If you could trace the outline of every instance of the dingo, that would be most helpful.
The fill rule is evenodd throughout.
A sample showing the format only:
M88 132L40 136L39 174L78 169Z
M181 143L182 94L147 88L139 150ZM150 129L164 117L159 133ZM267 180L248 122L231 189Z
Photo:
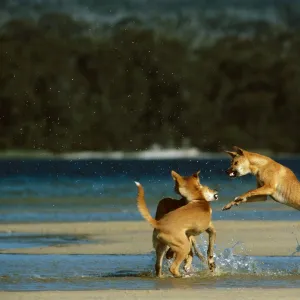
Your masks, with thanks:
M187 204L165 214L162 218L155 220L150 214L145 202L144 195L144 190L141 184L136 182L138 189L137 205L141 214L151 225L156 230L153 234L153 245L156 251L156 259L155 270L158 277L162 277L162 263L164 255L169 247L175 254L175 259L170 268L170 272L176 277L181 277L179 268L184 259L188 259L191 249L191 242L189 238L200 234L205 231L209 234L209 244L207 252L208 260L208 265L211 271L215 270L215 265L213 255L213 249L216 236L216 232L211 221L211 215L212 211L209 202L211 201L218 200L218 196L217 192L207 187L200 184L199 180L188 180L172 170L172 175L176 182L175 189L187 200Z
M268 195L277 202L281 203L294 208L300 211L300 183L293 172L288 168L276 162L270 158L256 153L249 152L238 147L234 147L234 151L224 151L232 157L231 167L226 172L231 177L243 176L247 174L252 174L256 176L257 182L257 188L249 191L236 198L231 202L224 206L222 210L228 210L233 206L241 203L248 202L266 201Z
M174 180L175 184L174 189L176 193L182 197L180 200L171 198L165 198L161 199L157 206L155 217L156 221L160 219L166 214L178 208L187 204L188 200L181 195L178 189L178 185L176 177L178 174L174 171L172 171L171 174ZM188 256L185 261L184 271L188 271L191 266L194 253L193 254L193 249L198 258L203 262L205 260L202 254L198 251L195 238L192 236L190 236L191 248L190 252ZM200 170L190 176L181 176L183 181L190 182L194 182L199 183L199 176ZM174 253L170 247L166 254L166 259L170 259L174 257ZM155 248L157 236L157 231L158 230L154 229L152 239L153 243L153 247Z

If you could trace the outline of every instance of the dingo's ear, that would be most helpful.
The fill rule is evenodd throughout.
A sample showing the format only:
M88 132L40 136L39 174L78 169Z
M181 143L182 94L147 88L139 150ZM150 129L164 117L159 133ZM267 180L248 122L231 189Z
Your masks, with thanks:
M181 182L182 180L182 176L177 173L176 172L172 170L171 172L172 178L175 180L173 181Z
M199 179L200 170L197 171L197 172L192 175L194 177L198 179Z
M237 154L242 156L243 155L244 155L245 150L242 149L236 146L233 147Z
M228 154L233 158L237 156L238 154L236 152L230 151L223 151Z

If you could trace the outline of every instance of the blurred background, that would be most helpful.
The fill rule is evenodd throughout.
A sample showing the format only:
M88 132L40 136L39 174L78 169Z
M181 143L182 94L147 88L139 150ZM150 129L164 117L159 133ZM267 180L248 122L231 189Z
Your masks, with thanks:
M71 0L2 0L0 5L1 35L1 76L0 87L1 134L0 149L41 149L58 152L84 150L110 151L114 150L133 151L147 149L155 143L165 147L180 147L187 144L205 151L219 151L220 147L231 147L234 143L248 148L267 149L276 152L300 152L300 141L297 129L300 125L300 88L300 2L293 0L247 0L241 1L203 0Z
M201 169L202 182L220 190L221 203L215 204L217 218L296 218L296 213L276 204L258 204L257 209L264 209L262 213L254 212L255 203L224 213L219 212L222 204L254 186L254 179L248 177L231 181L223 172L229 165L229 159L214 154L233 145L274 155L280 154L281 162L290 167L298 174L300 170L300 162L295 155L300 152L300 142L298 130L300 126L300 1L274 0L209 0L101 0L1 0L0 5L0 149L2 153L0 164L1 211L0 222L141 219L135 205L136 189L132 180L139 180L144 184L152 212L161 196L174 196L170 170L174 169L184 176ZM30 152L30 158L24 156Z

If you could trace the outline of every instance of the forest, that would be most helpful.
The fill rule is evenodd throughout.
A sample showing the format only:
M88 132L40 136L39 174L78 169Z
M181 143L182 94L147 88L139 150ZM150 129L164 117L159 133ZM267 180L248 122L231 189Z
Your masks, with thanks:
M230 147L235 144L248 148L270 149L275 152L300 152L300 39L300 18L293 17L292 12L285 11L285 23L280 25L262 20L230 22L225 26L219 18L210 18L211 31L201 38L199 32L192 37L186 34L179 36L176 32L183 22L178 19L173 32L159 26L150 26L142 19L125 17L121 20L92 29L88 21L78 20L66 13L46 13L36 18L12 18L0 26L0 149L43 149L55 152L90 150L95 151L111 151L116 150L131 151L147 149L156 143L166 147L181 147L184 141L189 140L191 145L205 151L218 151L223 147Z

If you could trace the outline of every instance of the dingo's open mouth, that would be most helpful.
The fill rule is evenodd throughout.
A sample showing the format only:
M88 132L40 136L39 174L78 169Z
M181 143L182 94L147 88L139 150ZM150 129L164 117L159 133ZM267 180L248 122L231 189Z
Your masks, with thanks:
M237 171L231 170L227 170L226 173L227 173L229 177L237 177Z

